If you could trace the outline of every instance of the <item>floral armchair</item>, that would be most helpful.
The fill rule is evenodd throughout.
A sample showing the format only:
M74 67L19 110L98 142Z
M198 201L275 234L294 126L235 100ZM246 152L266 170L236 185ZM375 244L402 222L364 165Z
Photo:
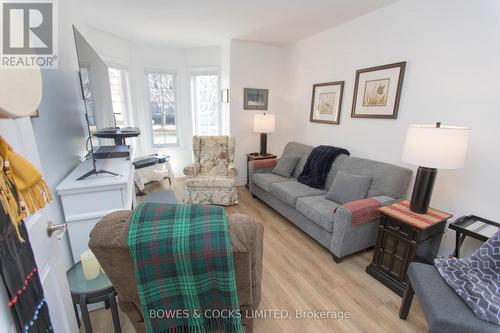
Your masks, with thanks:
M214 204L228 206L238 203L238 199L235 182L238 170L234 164L235 140L233 136L194 136L193 141L194 163L184 168L184 173L187 177L186 179L185 200L189 203Z

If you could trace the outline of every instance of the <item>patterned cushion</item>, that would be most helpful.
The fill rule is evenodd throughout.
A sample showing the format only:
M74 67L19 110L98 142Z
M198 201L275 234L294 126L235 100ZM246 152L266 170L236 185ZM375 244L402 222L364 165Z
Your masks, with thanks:
M215 136L211 137L200 137L200 151L199 162L201 166L201 172L210 172L216 175L227 175L227 164L229 163L228 148L228 140L226 136ZM211 170L215 168L215 170Z
M500 297L499 293L500 287L500 231L498 231L467 259L448 258L450 259L441 258L435 259L435 265L441 275L446 282L480 319L499 325L500 325Z
M429 332L452 333L462 332L475 333L498 333L498 326L478 318L446 283L442 278L435 266L416 262L412 262L409 266L408 271L408 277L412 285L426 318L429 328Z
M220 176L200 175L196 177L190 177L186 179L186 186L193 188L193 187L198 188L230 188L235 187L235 178Z

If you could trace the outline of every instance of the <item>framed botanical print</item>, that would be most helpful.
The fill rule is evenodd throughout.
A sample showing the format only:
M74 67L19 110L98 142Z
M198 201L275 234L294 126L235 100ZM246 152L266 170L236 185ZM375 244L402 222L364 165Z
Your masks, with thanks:
M268 89L244 88L244 110L268 110L268 93L269 93Z
M381 118L396 119L398 111L406 63L406 61L392 64L357 70L355 84L351 117L366 118Z
M333 124L339 124L343 92L344 81L338 81L334 82L320 83L313 85L311 105L310 116L310 122Z

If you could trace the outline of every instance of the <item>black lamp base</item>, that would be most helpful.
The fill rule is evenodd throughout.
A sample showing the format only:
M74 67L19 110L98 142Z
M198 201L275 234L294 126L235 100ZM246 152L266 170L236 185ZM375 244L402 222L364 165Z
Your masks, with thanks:
M260 155L267 155L267 133L261 133L260 136Z
M424 167L419 167L417 173L414 186L410 203L410 210L416 213L423 214L427 213L432 194L433 188L437 174L437 169Z

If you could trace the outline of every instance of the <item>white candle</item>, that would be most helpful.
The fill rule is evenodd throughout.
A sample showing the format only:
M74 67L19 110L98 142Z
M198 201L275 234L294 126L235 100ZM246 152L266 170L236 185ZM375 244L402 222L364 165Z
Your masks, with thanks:
M100 273L100 266L95 256L90 250L85 250L80 256L83 272L84 276L86 280L90 280L94 279L98 277Z

